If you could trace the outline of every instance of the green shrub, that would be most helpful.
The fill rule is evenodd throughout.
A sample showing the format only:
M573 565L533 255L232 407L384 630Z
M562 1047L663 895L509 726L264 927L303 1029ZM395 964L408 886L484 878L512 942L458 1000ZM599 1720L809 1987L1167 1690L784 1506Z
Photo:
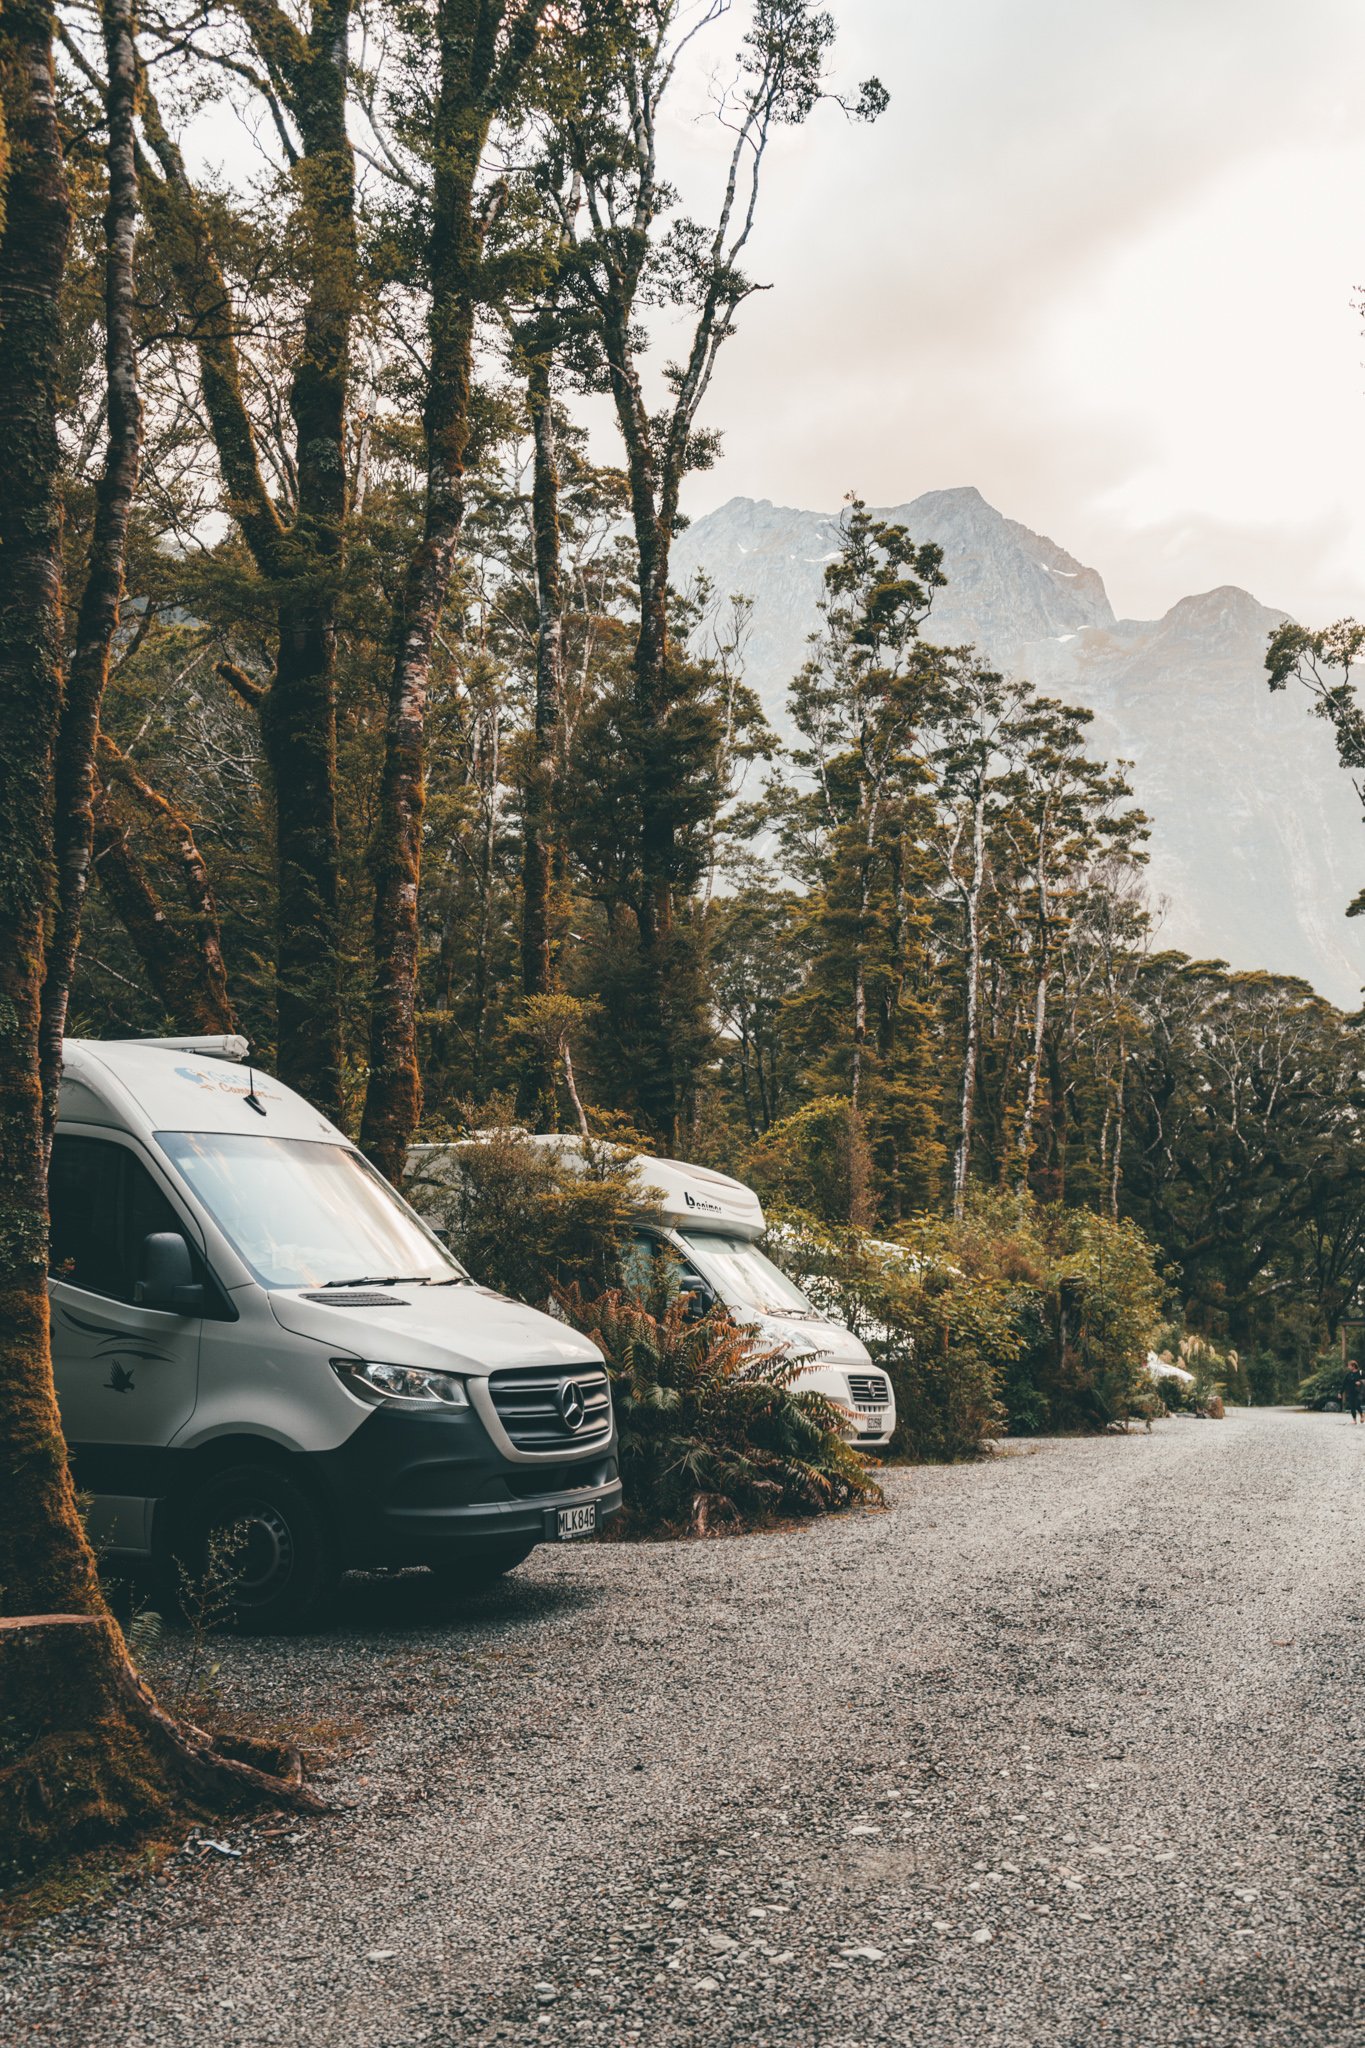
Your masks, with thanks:
M820 1305L854 1328L893 1380L899 1410L893 1452L920 1460L969 1457L1004 1426L1019 1434L1097 1427L1158 1414L1161 1406L1145 1367L1149 1336L1159 1317L1164 1290L1152 1246L1135 1225L1019 1196L978 1192L961 1220L923 1214L902 1224L893 1244L793 1213L779 1219L771 1234L771 1251Z
M998 1290L976 1286L941 1253L938 1219L926 1219L914 1249L823 1224L807 1215L792 1212L774 1220L766 1242L769 1255L795 1278L816 1305L853 1329L891 1380L897 1402L897 1428L890 1456L931 1461L950 1461L977 1456L984 1441L1000 1432L1005 1416L999 1397L1002 1364L1014 1344L1008 1308Z
M1316 1362L1315 1369L1300 1382L1297 1391L1297 1398L1304 1406L1314 1406L1329 1395L1340 1396L1344 1382L1344 1369L1339 1353L1333 1352Z
M752 1183L764 1203L779 1211L794 1211L835 1227L865 1227L871 1212L872 1159L861 1118L847 1097L820 1097L774 1125L749 1149L741 1177Z
M839 1434L836 1412L822 1396L791 1390L797 1367L758 1344L753 1334L715 1317L690 1318L682 1301L648 1303L614 1288L591 1299L572 1286L559 1296L564 1315L603 1349L612 1380L625 1501L624 1530L634 1534L700 1532L718 1523L755 1525L783 1517L819 1514L881 1497L863 1462Z
M1219 1350L1209 1339L1193 1334L1180 1334L1176 1328L1157 1332L1152 1347L1164 1362L1177 1364L1193 1375L1192 1382L1164 1378L1156 1384L1163 1403L1169 1412L1183 1412L1208 1417L1222 1417L1224 1396L1230 1385L1236 1385L1241 1363L1237 1352Z
M490 1121L461 1146L457 1174L443 1164L421 1170L405 1184L408 1199L445 1234L456 1255L478 1282L533 1305L544 1306L569 1286L594 1294L620 1282L622 1257L637 1226L654 1215L654 1207L636 1181L628 1156L610 1144L589 1142L579 1164L571 1164L547 1147L530 1144L505 1109L484 1112Z

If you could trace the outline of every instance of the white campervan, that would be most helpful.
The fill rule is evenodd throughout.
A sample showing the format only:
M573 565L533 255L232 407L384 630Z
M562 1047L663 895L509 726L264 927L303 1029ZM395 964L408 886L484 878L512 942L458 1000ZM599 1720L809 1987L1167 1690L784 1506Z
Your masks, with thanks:
M476 1286L441 1242L333 1125L284 1085L243 1062L244 1040L68 1042L51 1170L51 1300L54 1367L63 1427L98 1549L172 1574L174 1560L200 1560L215 1527L237 1530L235 1605L257 1627L295 1626L318 1608L341 1568L427 1564L467 1587L511 1569L539 1542L591 1534L622 1502L608 1379L597 1347L558 1320Z
M803 1367L793 1385L821 1393L851 1415L848 1434L858 1447L871 1450L888 1444L896 1426L894 1394L887 1374L875 1367L865 1345L843 1324L821 1312L758 1246L767 1226L755 1191L712 1169L647 1155L634 1155L637 1184L657 1197L658 1222L639 1230L638 1258L653 1258L662 1244L672 1253L677 1287L694 1295L701 1306L719 1305L737 1322L757 1329L766 1343L789 1354ZM459 1146L415 1146L409 1159L418 1179L438 1188L446 1162L457 1167ZM570 1135L530 1137L529 1144L552 1149L567 1161L582 1160L582 1141ZM636 1267L641 1284L647 1284L648 1268Z

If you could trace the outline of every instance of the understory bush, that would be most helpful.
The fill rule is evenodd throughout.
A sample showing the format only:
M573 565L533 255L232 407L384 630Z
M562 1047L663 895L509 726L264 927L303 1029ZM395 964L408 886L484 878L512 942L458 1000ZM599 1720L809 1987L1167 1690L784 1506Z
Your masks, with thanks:
M937 1461L971 1456L1002 1429L1017 1433L1100 1428L1161 1412L1145 1364L1150 1332L1158 1323L1164 1291L1154 1249L1136 1225L1015 1195L977 1193L961 1220L925 1214L898 1226L892 1242L793 1213L774 1219L770 1249L819 1304L855 1329L895 1386L899 1421L892 1454Z
M505 1113L460 1148L458 1173L443 1162L408 1183L409 1198L444 1230L452 1249L478 1281L532 1304L551 1307L600 1345L611 1374L625 1502L623 1529L640 1534L744 1524L821 1513L880 1495L861 1458L841 1439L837 1412L821 1396L791 1390L796 1368L723 1319L691 1317L660 1269L658 1298L643 1299L623 1286L624 1256L637 1229L658 1213L622 1147L591 1143L576 1163L528 1140Z
M1189 1381L1164 1376L1155 1384L1162 1406L1170 1413L1186 1413L1218 1419L1223 1416L1225 1394L1243 1384L1243 1364L1236 1350L1220 1351L1210 1340L1195 1334L1171 1330L1158 1333L1152 1346L1163 1363L1177 1365L1193 1376Z
M568 1320L601 1347L611 1373L625 1502L624 1529L629 1533L701 1532L718 1525L751 1525L786 1517L815 1515L881 1497L863 1462L840 1436L838 1412L820 1395L792 1390L797 1367L724 1319L689 1316L683 1300L646 1302L636 1295L612 1288L593 1298L572 1287L561 1291L560 1306Z
M795 1278L816 1305L853 1329L892 1382L897 1403L897 1430L889 1451L892 1457L948 1462L976 1456L986 1440L1000 1433L1006 1421L1000 1391L1004 1363L1018 1347L1007 1289L976 1283L926 1241L914 1249L820 1222L795 1211L773 1220L766 1245L771 1257Z
M577 1164L529 1141L506 1108L484 1109L478 1134L460 1145L458 1173L445 1161L420 1169L405 1182L406 1197L442 1231L455 1254L481 1284L543 1308L564 1288L576 1287L591 1295L620 1283L622 1257L635 1228L656 1212L635 1176L629 1154L610 1144L588 1143Z
M1299 1382L1296 1399L1305 1406L1314 1406L1329 1397L1341 1398L1344 1381L1344 1366L1339 1352L1335 1350L1316 1360L1314 1370Z

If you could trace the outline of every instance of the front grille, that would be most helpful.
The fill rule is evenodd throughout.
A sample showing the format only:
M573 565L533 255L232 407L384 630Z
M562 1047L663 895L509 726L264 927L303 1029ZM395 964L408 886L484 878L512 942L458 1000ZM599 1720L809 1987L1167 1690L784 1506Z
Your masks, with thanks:
M514 1446L524 1452L554 1454L600 1447L610 1438L611 1408L608 1378L600 1367L565 1372L547 1368L528 1368L497 1372L489 1377L489 1391L500 1422ZM575 1388L582 1401L582 1418L575 1429L566 1420L562 1403L564 1388Z
M861 1407L883 1408L889 1405L891 1397L889 1382L884 1376L876 1374L864 1375L849 1374L848 1379L849 1394L856 1406Z

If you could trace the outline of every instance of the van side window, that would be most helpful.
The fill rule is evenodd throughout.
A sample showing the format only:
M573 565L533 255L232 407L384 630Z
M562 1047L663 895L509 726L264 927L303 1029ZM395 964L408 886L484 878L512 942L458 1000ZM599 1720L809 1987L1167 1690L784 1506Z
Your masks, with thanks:
M654 1284L655 1272L656 1240L644 1232L635 1232L623 1245L621 1253L621 1266L622 1282L626 1289L647 1296Z
M125 1147L100 1139L58 1135L54 1142L50 1174L51 1239L49 1269L52 1276L77 1287L127 1303L133 1302L143 1242L148 1234L165 1230L184 1235L182 1223L145 1168Z

